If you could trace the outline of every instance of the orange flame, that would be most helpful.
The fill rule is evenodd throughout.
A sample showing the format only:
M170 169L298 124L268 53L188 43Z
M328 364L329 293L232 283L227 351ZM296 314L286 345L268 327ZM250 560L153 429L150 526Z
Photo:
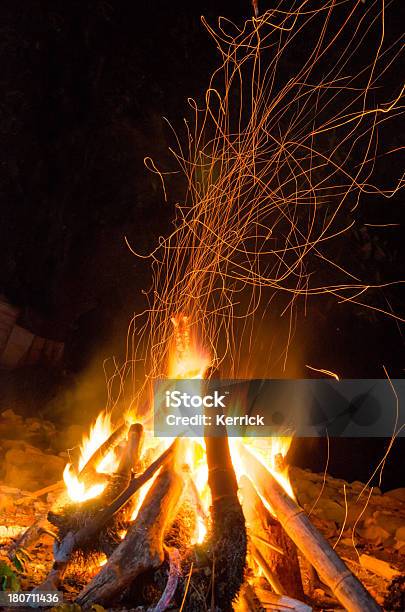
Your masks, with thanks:
M184 315L171 318L174 328L174 339L169 354L168 377L178 379L202 379L210 364L210 359L206 351L202 350L196 338L190 333L188 318ZM64 479L69 497L75 502L82 502L100 495L105 490L106 482L85 483L80 478L80 472L100 446L106 441L113 431L110 414L101 412L91 427L89 434L83 436L77 473L73 468L71 463L67 464L64 473ZM196 509L196 528L192 540L193 544L203 542L207 533L208 519L211 496L208 484L208 470L204 438L195 438L185 443L184 462L189 468L190 486ZM250 439L243 441L274 476L290 496L294 497L287 471L282 460L288 451L292 438L268 438ZM99 475L114 473L118 466L118 461L114 451L110 451L94 468ZM140 489L130 519L131 523L135 520L144 500L154 481L154 477ZM230 445L232 459L238 480L246 473L231 438ZM164 446L170 444L171 440L167 438L155 445L150 434L145 441L144 451L156 445L157 452L162 452ZM247 474L253 482L255 478L255 474ZM127 530L123 530L119 537L124 538Z
M206 371L210 364L210 359L207 353L203 349L199 347L196 337L191 332L189 326L189 321L186 315L181 314L170 319L174 327L174 349L169 352L168 375L168 379L202 379Z
M80 472L100 446L107 440L113 431L110 414L101 412L92 426L88 435L84 434L83 436L78 464L78 472ZM68 463L64 470L63 476L66 486L68 495L72 501L79 502L83 502L96 497L104 491L106 484L101 478L99 482L88 484L83 482L73 468L72 464ZM115 472L118 466L118 459L113 449L95 466L96 472L100 474L111 474Z

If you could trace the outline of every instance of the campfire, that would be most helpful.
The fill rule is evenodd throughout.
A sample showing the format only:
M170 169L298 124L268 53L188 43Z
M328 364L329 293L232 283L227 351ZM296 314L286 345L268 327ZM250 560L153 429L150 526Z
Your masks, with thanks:
M255 592L255 575L263 575L269 588L259 593L269 605L307 611L301 574L301 564L307 563L345 608L352 610L379 610L378 605L314 526L295 500L285 460L291 438L266 439L265 445L236 438L228 440L225 428L221 437L211 437L208 426L204 439L190 438L177 439L155 438L149 428L149 414L141 420L129 413L118 423L113 424L110 414L101 413L82 442L79 459L65 466L62 489L46 519L31 526L12 547L11 555L19 548L32 546L41 533L46 531L55 537L53 566L47 577L35 590L39 592L61 590L68 567L80 562L94 567L93 576L77 596L76 602L85 607L97 604L117 607L126 603L159 611L174 607L183 610L214 610L249 609L249 601L259 597ZM186 318L174 318L175 349L170 360L169 374L179 379L193 375L203 383L209 371L209 361L204 353L200 353L190 338Z
M229 612L267 609L308 611L303 574L307 575L350 612L378 611L379 605L322 534L294 496L286 460L291 438L228 438L225 426L215 437L207 424L202 437L155 438L152 428L151 388L156 379L192 380L203 389L221 368L235 378L244 378L252 361L270 350L258 331L271 307L277 315L289 314L287 337L281 356L285 366L298 316L296 301L324 294L396 318L390 307L361 299L370 286L334 261L333 248L355 222L351 220L363 192L392 197L402 182L384 192L371 185L370 177L378 150L377 128L400 111L399 95L373 107L370 91L378 88L377 65L382 75L391 64L390 54L377 52L355 78L345 66L365 36L357 32L364 18L348 8L348 18L326 35L331 16L341 3L330 2L312 12L303 1L293 7L288 2L257 16L240 28L220 20L216 30L204 22L220 53L220 67L211 77L203 109L190 99L195 125L186 121L186 148L178 138L179 149L174 154L186 178L187 190L183 203L177 205L173 231L148 255L131 252L151 261L152 283L145 312L135 316L130 326L125 364L116 377L123 381L132 372L130 400L118 418L113 411L101 412L82 441L79 454L66 464L56 498L47 516L34 523L13 545L8 555L31 548L45 531L54 538L53 566L35 592L65 590L71 568L86 567L86 577L74 594L74 601L85 609L97 604L115 609ZM299 31L317 26L316 44L295 75L277 67ZM327 63L329 48L343 35L343 52L333 69ZM271 358L267 354L260 371L271 377ZM166 198L165 176L151 163L152 171L160 177ZM133 372L141 361L142 384ZM356 164L351 154L361 148ZM330 269L339 279L330 283ZM329 370L312 368L326 375ZM354 39L346 40L346 29Z

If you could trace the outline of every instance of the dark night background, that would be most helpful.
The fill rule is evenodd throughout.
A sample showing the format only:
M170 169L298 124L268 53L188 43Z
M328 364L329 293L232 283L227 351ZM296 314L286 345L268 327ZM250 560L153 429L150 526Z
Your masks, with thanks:
M164 169L174 169L174 162L168 151L174 140L162 117L167 117L178 130L187 111L187 97L201 98L218 59L214 47L199 19L203 13L212 24L220 14L239 22L251 15L250 1L152 2L81 0L4 0L1 4L0 128L2 147L0 186L1 208L0 245L0 294L22 309L19 323L39 335L66 343L63 369L55 371L40 366L0 372L0 409L12 406L26 414L35 413L68 422L73 409L66 398L89 369L102 372L102 359L123 349L127 326L132 313L144 307L141 291L149 286L149 268L132 256L123 242L124 235L143 253L153 246L159 235L169 232L175 203L183 197L185 187L179 174L168 179L169 201L164 204L159 179L144 168L143 157L150 156ZM392 378L404 376L403 327L392 319L349 305L340 306L331 298L311 302L300 334L305 339L304 362L339 372L345 378L382 378L384 365ZM403 278L404 258L402 227L368 228L362 222L400 224L403 216L402 194L366 209L367 201L359 208L356 229L345 237L334 259L340 264L349 251L358 267L373 282ZM332 449L330 473L346 478L366 480L388 441L363 441L338 441ZM386 27L387 44L399 37L405 16L403 1L397 0L387 8ZM400 446L398 442L384 472L385 488L402 485ZM318 471L324 469L324 449L312 450L303 445L295 451L295 460ZM388 301L396 313L405 316L405 298L399 286L369 299ZM388 71L381 83L383 99L393 99L399 90L399 69ZM376 182L384 186L400 175L399 158L377 170ZM400 132L393 128L384 134L392 148L399 145ZM81 410L85 424L101 407L93 404ZM370 61L365 50L357 59L359 66ZM75 397L75 411L86 400ZM378 32L371 35L370 44L377 41ZM311 375L304 368L300 376Z

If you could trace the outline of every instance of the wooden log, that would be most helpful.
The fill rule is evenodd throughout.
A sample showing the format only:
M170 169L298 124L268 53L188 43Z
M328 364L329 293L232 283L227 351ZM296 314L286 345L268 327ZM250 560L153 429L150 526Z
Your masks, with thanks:
M159 568L164 559L163 539L166 532L175 518L184 485L183 478L169 465L159 475L145 498L134 524L130 527L124 540L113 553L107 563L79 595L77 603L82 606L89 606L94 603L103 605L107 604L119 596L123 589L127 587L136 577L146 571Z
M206 425L204 432L208 470L208 483L211 493L212 500L211 513L211 541L214 571L212 591L212 604L223 610L231 610L233 601L237 595L244 580L247 549L247 536L244 515L237 495L238 487L229 448L226 426L220 429L216 426ZM215 409L206 409L206 413L211 417L211 423L215 423Z
M267 606L271 609L278 611L278 610L288 612L312 612L312 607L309 606L302 602L287 596L283 596L277 595L263 589L256 588L255 592L263 606Z
M376 612L382 610L357 578L351 572L329 544L311 522L303 509L292 499L288 495L274 477L266 468L246 447L243 443L239 442L238 447L239 456L243 462L246 472L254 477L255 485L262 497L268 501L282 526L304 555L315 568L324 582L330 587L335 596L344 607L352 612Z
M390 581L397 577L401 575L401 572L397 569L393 567L385 561L372 556L367 554L361 554L359 558L360 566L369 571Z
M64 480L60 480L60 481L42 488L33 492L30 492L30 497L35 498L41 497L41 496L51 492L56 492L54 491L62 490L65 486ZM23 503L18 500L15 503L15 505L18 505L19 503Z
M178 549L173 548L166 549L169 559L169 574L167 583L165 588L159 601L154 608L152 612L165 612L171 604L175 594L181 572L180 555Z
M263 612L263 608L259 599L256 593L256 589L253 588L249 582L245 581L238 595L237 602L235 609L239 612Z
M127 442L124 449L116 475L125 482L125 480L138 472L144 437L144 431L143 426L139 423L132 424L128 432ZM126 523L131 516L136 503L137 496L135 493L123 507L119 515L119 518L122 523ZM112 550L105 550L108 557L111 554Z
M86 524L75 533L70 530L59 545L55 545L54 552L54 564L50 572L44 582L34 590L39 591L56 590L62 579L73 552L95 537L106 524L113 519L115 515L140 488L173 456L176 445L176 441L159 457L138 477L132 479L126 489L115 498L110 505L98 514L91 524Z
M221 414L220 409L214 408L205 408L204 414L208 419L208 423L204 428L204 436L208 469L208 482L211 493L213 505L227 497L237 500L238 485L234 470L229 447L226 427L222 426L216 425L216 416ZM206 382L207 389L209 392L209 383Z
M7 554L10 560L13 560L19 549L26 549L34 545L44 533L57 537L52 531L52 527L45 516L43 516L38 519L27 529L21 534L8 550Z
M127 438L127 442L123 451L119 466L117 470L117 475L125 478L129 476L132 472L136 472L138 466L144 438L144 433L143 426L139 423L134 423L129 429Z
M243 476L239 483L242 499L242 507L254 549L258 550L268 566L272 574L276 579L279 586L275 591L281 595L288 595L297 599L302 599L304 594L296 546L278 521L274 519L264 505L248 477Z
M98 523L104 524L117 513L136 492L149 480L153 477L157 470L161 468L164 464L170 460L172 460L176 452L178 441L176 439L169 448L168 448L153 462L145 470L141 475L132 479L126 489L114 500L112 504L101 513L98 519Z
M262 554L254 545L252 542L250 546L251 553L256 562L259 566L263 573L267 581L273 590L277 594L284 594L284 589L280 582L278 577L275 575Z

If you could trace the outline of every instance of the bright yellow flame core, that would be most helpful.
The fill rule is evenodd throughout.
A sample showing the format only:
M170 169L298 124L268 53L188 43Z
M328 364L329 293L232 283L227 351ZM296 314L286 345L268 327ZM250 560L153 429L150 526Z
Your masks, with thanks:
M109 437L113 431L110 414L102 411L98 416L95 422L90 429L89 435L84 435L82 441L80 457L78 465L80 472L95 452ZM96 466L96 471L100 473L113 473L119 465L113 450Z
M79 479L72 469L72 466L69 462L64 469L63 477L67 490L68 495L73 502L83 502L96 497L104 491L105 487L105 483L100 483L92 485L88 487Z
M207 520L210 504L211 506L211 496L208 484L208 468L206 458L205 444L203 439L198 438L191 441L186 450L186 463L190 469L190 476L198 496L196 503L198 504L196 529L192 541L193 544L203 542L207 533Z
M277 463L278 458L284 459L288 451L292 441L292 437L262 437L260 438L250 438L243 441L249 449L252 454L260 461L279 483L290 497L295 499L295 497L288 474L288 468L278 466ZM243 475L248 476L255 486L255 474L246 473L243 465L237 450L237 446L232 438L230 440L230 448L233 464L238 481ZM262 499L267 508L273 513L271 508L266 500Z
M83 436L78 464L78 471L80 472L95 452L109 437L113 431L110 414L105 412L101 412L92 426L88 435L84 434ZM73 469L71 463L68 463L64 470L63 476L68 495L72 501L79 502L83 502L98 496L104 491L106 484L102 479L96 483L86 484L80 479ZM118 459L115 454L115 450L111 450L95 467L96 472L100 474L111 474L115 472L118 466Z
M179 315L171 318L174 329L173 348L169 353L168 368L168 379L203 379L206 371L210 364L210 357L204 349L199 347L195 334L191 334L188 324L188 317L184 315Z

